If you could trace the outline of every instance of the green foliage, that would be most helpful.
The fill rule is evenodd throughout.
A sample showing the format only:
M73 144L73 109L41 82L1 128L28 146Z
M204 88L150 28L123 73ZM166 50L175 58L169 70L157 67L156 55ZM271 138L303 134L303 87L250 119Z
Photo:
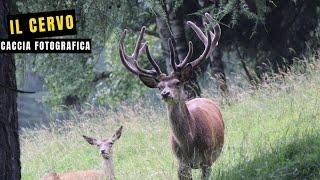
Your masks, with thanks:
M126 69L121 62L118 53L118 36L112 36L106 45L106 58L105 63L107 64L107 68L111 73L110 77L104 81L100 82L97 86L97 92L93 95L91 103L99 105L107 103L114 107L118 105L123 102L134 102L136 101L145 95L147 89L138 78ZM138 37L138 32L130 32L125 41L126 48L126 52L129 56L133 52L136 41ZM144 54L139 59L139 65L150 69L151 68ZM156 37L150 36L145 35L145 39L149 45L155 44ZM157 56L157 53L152 54Z
M54 106L60 105L68 95L73 95L81 100L86 98L88 94L92 89L92 85L91 82L94 77L92 69L93 64L87 63L87 59L81 55L64 55L46 54L44 55L37 55L34 61L34 71L39 72L45 75L44 81L46 88L49 92L49 96L45 97L45 101Z
M218 7L210 6L200 11L201 14L208 10L212 12L216 19L221 20L226 17L228 17L229 21L227 22L233 27L237 25L241 19L241 17L244 17L251 21L253 21L255 25L255 29L258 24L264 24L265 22L265 18L266 14L270 11L266 4L268 3L272 3L272 1L268 0L255 0L249 1L243 0L221 0L219 5ZM248 1L249 2L250 2L250 7L249 5Z
M17 56L17 61L20 62L21 67L32 67L34 71L41 73L45 81L45 89L49 91L48 95L45 99L47 103L55 107L64 103L65 98L70 95L77 97L81 103L87 102L95 104L104 104L115 105L126 100L136 100L145 94L146 89L137 78L124 69L119 60L118 53L118 39L123 29L127 28L133 32L127 42L128 50L132 49L135 42L136 35L142 25L146 26L154 33L156 33L155 16L159 16L168 21L165 5L169 4L172 9L175 10L182 6L184 1L180 0L175 1L173 0L166 1L162 0L148 0L144 1L138 0L76 0L59 1L53 0L31 0L29 1L17 0L19 11L23 13L67 9L76 9L78 35L75 38L92 38L92 46L93 53L85 55L63 54L39 54L31 57L32 60L23 62L29 56L21 55ZM244 20L249 20L251 27L246 24L242 24L242 32L243 36L250 36L251 31L246 31L247 27L253 28L252 33L255 33L258 25L265 25L266 18L269 12L280 3L280 1L262 0L220 0L217 7L212 4L196 13L197 14L203 16L204 12L211 12L216 18L229 26L234 27L238 26ZM110 76L99 81L95 81L96 77L102 72L96 69L97 64L103 67L104 73L110 73ZM267 38L258 39L253 43L244 41L244 44L254 44L253 47L262 47ZM253 51L258 51L257 57L252 58L251 64L255 64L263 58L268 59L260 55L264 48L260 48L259 51L255 49ZM25 68L18 68L18 76L22 79ZM309 44L312 47L319 42L314 38ZM233 38L239 36L229 34L230 41L235 42ZM320 37L318 30L311 37ZM155 42L158 38L152 38L148 37L150 42ZM299 0L290 0L289 2L299 3ZM147 66L147 62L141 64ZM157 47L159 50L159 43Z
M111 104L126 99L130 89L139 89L133 96L139 94L141 88L137 87L137 83L131 82L129 75L118 62L119 62L117 47L118 41L118 37L124 27L138 31L142 22L149 18L149 13L145 13L141 4L136 1L92 0L91 1L81 0L76 1L70 0L66 1L40 0L32 0L30 1L17 1L18 8L21 13L36 12L69 9L75 9L77 18L77 29L78 35L74 38L88 38L92 39L92 54L39 54L34 56L32 62L26 62L32 65L34 71L39 72L44 77L45 85L45 89L49 91L49 95L45 97L45 101L52 106L56 107L64 103L65 98L70 95L78 98L80 102L90 101L87 97L101 97L103 93L105 98L92 101L100 103L106 100ZM104 72L112 72L111 76L108 80L106 88L98 90L97 95L91 95L96 93L96 89L100 87L94 80L97 73L95 67L99 60L99 57L105 53L108 58L104 60L107 65ZM27 57L23 55L17 57L19 63L23 59ZM127 45L132 47L134 44L132 41ZM23 76L23 68L19 73ZM111 41L107 41L111 37ZM106 48L108 52L104 52Z
M121 62L119 57L117 48L118 48L118 37L114 37L109 40L109 42L106 46L106 56L105 63L107 64L107 68L111 73L109 78L104 81L97 84L97 92L93 95L92 99L92 103L97 104L104 104L108 101L108 104L113 106L118 105L123 101L128 100L135 100L139 98L143 93L145 89L140 84L137 77L136 77L130 72L125 69ZM130 36L126 38L126 43L133 45L136 38L136 36ZM132 52L133 46L127 48L127 53Z
M80 0L76 1L70 0L64 2L49 0L32 0L27 2L18 0L17 4L20 12L24 13L65 9L75 9L77 18L77 27L78 33L77 38L92 38L93 51L92 55L56 54L35 55L30 63L34 71L39 72L44 77L45 85L45 89L50 92L45 98L45 102L55 107L63 104L67 96L74 96L78 98L80 102L90 102L96 104L104 104L115 105L125 100L136 100L145 93L145 89L136 78L129 78L133 76L124 69L118 58L117 44L118 38L121 33L123 28L128 28L136 32L140 30L141 25L152 27L155 22L155 14L166 19L166 3L170 3L174 11L184 4L182 0L176 1L148 0L143 2L124 0L120 1L108 0L109 1L102 0L92 1ZM249 17L259 19L255 15L250 13L245 1L227 1L222 3L225 7L219 11L221 18L225 16L229 13L233 12L233 24L235 24L239 14L244 13ZM106 58L104 62L106 73L111 73L107 79L98 82L94 82L95 76L102 72L97 72L94 65L101 63L101 56ZM135 40L127 41L128 49L133 47ZM17 57L18 62L27 57L22 55ZM23 76L23 69L21 69L20 75Z

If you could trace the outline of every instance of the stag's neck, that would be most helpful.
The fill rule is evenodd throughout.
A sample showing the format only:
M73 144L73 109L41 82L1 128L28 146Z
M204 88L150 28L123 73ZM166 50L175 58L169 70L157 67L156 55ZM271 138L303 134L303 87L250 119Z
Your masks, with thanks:
M104 157L103 164L103 170L106 175L108 178L108 180L115 180L114 169L113 164L113 160L111 156L109 159L105 159Z
M191 116L189 112L186 104L185 101L183 101L176 103L167 105L168 113L172 129L174 135L176 140L177 140L179 145L183 147L188 152L192 151L193 147L193 135L192 130L193 124Z

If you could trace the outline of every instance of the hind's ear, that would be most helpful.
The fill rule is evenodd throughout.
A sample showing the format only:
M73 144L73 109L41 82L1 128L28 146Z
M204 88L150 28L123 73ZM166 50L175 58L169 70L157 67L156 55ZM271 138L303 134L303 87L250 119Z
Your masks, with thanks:
M83 137L89 144L94 145L99 145L99 141L97 139L93 138L83 135Z
M120 126L120 127L115 133L112 137L112 141L116 141L117 140L121 137L122 133L123 126Z

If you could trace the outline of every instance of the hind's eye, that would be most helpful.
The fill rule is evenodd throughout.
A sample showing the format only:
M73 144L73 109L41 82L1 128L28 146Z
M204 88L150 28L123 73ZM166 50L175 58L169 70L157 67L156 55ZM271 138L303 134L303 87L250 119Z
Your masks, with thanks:
M179 82L178 80L175 84L178 86L182 85L181 84L180 80Z

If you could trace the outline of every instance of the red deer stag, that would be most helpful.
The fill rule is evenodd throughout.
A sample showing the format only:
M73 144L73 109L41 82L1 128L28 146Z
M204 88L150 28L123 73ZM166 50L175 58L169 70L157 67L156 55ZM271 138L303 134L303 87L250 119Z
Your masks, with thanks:
M196 26L193 22L188 21L187 24L190 25L205 46L203 53L197 59L191 60L193 52L193 44L189 41L189 50L185 58L178 64L176 64L175 46L170 38L169 41L171 63L174 71L168 75L162 73L159 67L150 54L147 43L143 42L143 35L146 28L142 27L135 49L131 57L125 53L124 41L127 31L125 29L120 40L119 47L120 58L124 66L130 71L139 77L139 78L148 88L159 88L162 98L166 103L172 131L172 149L178 160L178 175L179 179L192 179L191 169L195 169L202 168L202 179L209 179L211 172L211 167L213 163L219 155L222 149L224 141L224 125L222 117L218 107L212 100L204 98L197 98L187 101L183 88L184 85L192 75L193 70L203 62L217 45L221 34L220 26L216 23L213 27L214 33L210 31L205 35L200 28ZM147 57L153 68L150 70L144 69L138 65L138 58L145 50ZM207 13L205 15L208 20L212 22L213 18Z

